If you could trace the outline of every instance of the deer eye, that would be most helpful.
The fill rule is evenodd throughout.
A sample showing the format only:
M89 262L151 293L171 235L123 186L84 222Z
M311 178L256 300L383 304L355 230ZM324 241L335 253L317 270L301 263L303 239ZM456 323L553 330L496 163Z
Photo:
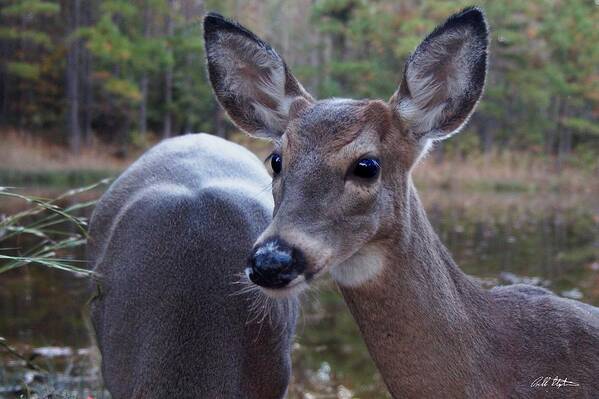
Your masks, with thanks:
M353 170L353 174L358 177L366 179L372 179L378 176L380 169L380 162L376 159L365 158L359 160L355 165Z
M271 158L271 167L273 171L274 175L278 175L281 171L282 167L282 159L280 155L275 153L273 153L270 158Z

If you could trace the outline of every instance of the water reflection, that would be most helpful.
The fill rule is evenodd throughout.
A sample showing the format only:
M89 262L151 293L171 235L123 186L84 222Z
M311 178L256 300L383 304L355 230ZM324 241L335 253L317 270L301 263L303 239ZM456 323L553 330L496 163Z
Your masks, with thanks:
M599 305L599 206L593 198L574 198L564 195L499 194L495 193L463 194L441 191L428 191L421 193L431 221L463 270L480 278L488 285L524 281L544 285L559 293ZM89 347L90 341L82 313L82 305L87 299L84 292L86 281L70 274L38 267L30 267L11 271L0 276L0 334L21 352L31 355L38 347L66 347L75 349L61 355L52 357L38 350L39 364L44 365L56 376L66 376L73 379L63 381L61 387L74 390L82 398L84 388L97 388L97 374L87 354L78 350ZM388 398L383 384L371 361L355 325L334 285L329 281L323 281L318 291L306 294L294 352L294 375L290 398ZM23 362L0 351L0 386L17 385L23 380L36 380L34 375L24 373ZM14 211L15 204L0 203L0 213ZM84 395L101 396L100 391L87 390Z

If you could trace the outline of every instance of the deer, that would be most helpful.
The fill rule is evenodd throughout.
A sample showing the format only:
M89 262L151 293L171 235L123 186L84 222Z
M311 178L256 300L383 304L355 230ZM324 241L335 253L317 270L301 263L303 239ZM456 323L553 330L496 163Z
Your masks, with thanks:
M482 96L488 68L489 30L483 10L472 6L456 13L433 30L407 59L399 85L389 100L313 99L294 76L282 57L267 43L236 22L213 13L205 18L205 45L209 76L215 95L234 123L249 135L272 141L273 151L269 158L272 171L273 218L248 252L247 278L272 298L296 297L328 272L333 278L359 327L372 358L393 398L590 398L599 396L599 308L574 300L562 298L543 288L521 284L483 289L477 281L462 272L432 228L411 177L413 170L434 143L452 136L464 127Z
M266 304L263 294L237 284L246 266L247 253L272 217L273 201L269 191L270 177L262 162L244 147L209 134L191 134L165 140L143 155L115 180L96 205L89 225L88 257L94 269L94 295L90 304L90 315L101 357L101 367L104 383L113 398L227 398L280 399L286 395L291 373L291 349L298 309L295 298Z

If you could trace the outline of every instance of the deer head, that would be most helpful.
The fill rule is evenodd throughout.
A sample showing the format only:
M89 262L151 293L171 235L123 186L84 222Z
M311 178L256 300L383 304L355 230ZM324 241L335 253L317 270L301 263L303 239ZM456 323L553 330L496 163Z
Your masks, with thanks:
M409 227L410 172L433 142L447 138L460 130L471 115L483 91L487 67L488 30L482 10L470 8L452 16L425 38L406 62L401 83L389 101L338 99L314 100L304 89L275 50L245 28L216 14L208 14L204 24L209 76L219 102L238 126L252 136L271 139L275 148L270 158L273 174L272 188L275 204L272 222L255 243L247 271L248 277L272 296L285 296L307 287L310 282L329 270L340 285L358 285L378 275L385 266L383 260L386 245Z

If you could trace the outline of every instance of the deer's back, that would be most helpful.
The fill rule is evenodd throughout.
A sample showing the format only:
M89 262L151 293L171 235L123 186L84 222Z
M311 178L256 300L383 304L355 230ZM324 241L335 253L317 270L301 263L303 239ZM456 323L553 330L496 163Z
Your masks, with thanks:
M496 346L492 352L495 356L494 360L497 365L508 365L507 369L500 373L505 379L500 382L511 397L536 398L594 398L599 390L599 308L581 302L560 297L545 289L524 285L515 285L504 287L497 287L491 291L501 313L494 326L497 331L495 335ZM566 386L559 388L552 385L554 376L575 383L579 386ZM547 377L550 379L548 386L539 386L539 381Z
M252 317L250 296L236 295L240 287L234 283L242 272L253 242L269 222L272 212L272 200L268 189L270 178L257 158L242 147L212 136L200 134L180 137L163 142L144 155L115 182L100 201L91 221L89 254L99 275L100 294L92 303L92 319L102 356L102 366L105 383L115 398L145 397L277 398L284 396L290 373L289 347L295 324L296 310L295 302L275 309L272 321L261 326Z

